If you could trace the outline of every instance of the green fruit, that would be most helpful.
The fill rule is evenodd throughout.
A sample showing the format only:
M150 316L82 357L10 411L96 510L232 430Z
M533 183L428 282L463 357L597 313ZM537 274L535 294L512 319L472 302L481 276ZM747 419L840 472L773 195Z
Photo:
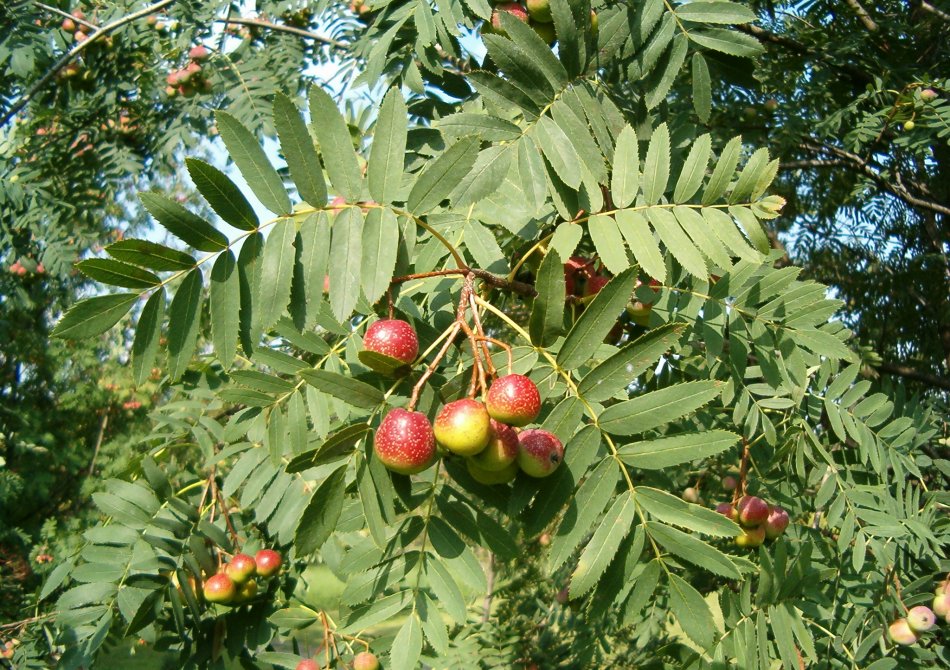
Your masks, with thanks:
M238 553L231 559L226 568L226 573L234 583L239 585L248 581L252 576L256 574L256 562L252 557L242 553Z
M531 26L546 44L551 45L556 41L556 30L553 23L541 23L532 21Z
M735 538L735 544L740 547L745 548L752 548L760 546L764 542L766 535L764 526L760 526L755 528L747 528L743 529L742 533Z
M435 420L433 430L436 441L447 450L462 456L472 456L482 451L487 445L491 435L490 416L484 404L471 398L466 398L449 403L442 408Z
M549 24L553 22L553 17L551 13L550 0L527 0L526 5L528 14L532 20L541 23Z
M491 419L491 435L488 445L481 452L470 458L471 462L482 470L494 472L503 470L516 461L518 450L518 434L510 426Z
M903 129L906 131L912 131L916 126L915 122L912 120L907 120L903 125Z
M207 579L204 584L203 589L204 598L209 602L215 603L226 604L232 602L237 594L237 590L235 584L227 574L219 573Z
M250 579L239 588L235 596L234 603L245 603L250 601L258 594L258 585L255 579Z
M495 485L508 483L514 479L517 474L519 468L517 463L512 463L503 469L497 471L485 470L473 462L473 459L466 459L466 466L469 473L476 482L487 485Z

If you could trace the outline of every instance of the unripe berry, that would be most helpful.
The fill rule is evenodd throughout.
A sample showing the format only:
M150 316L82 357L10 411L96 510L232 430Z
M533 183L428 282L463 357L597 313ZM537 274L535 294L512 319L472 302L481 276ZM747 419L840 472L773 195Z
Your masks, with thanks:
M225 604L230 603L235 598L237 591L235 584L227 574L219 573L208 578L205 582L203 588L203 594L205 599L209 602Z
M540 412L541 406L540 394L537 387L532 380L521 374L509 374L496 379L491 385L485 397L485 405L490 416L498 421L515 426L524 426L534 421Z
M458 455L469 456L477 454L486 447L491 435L490 416L484 404L469 397L448 403L441 409L434 422L433 429L436 441L444 448Z
M518 450L518 435L512 427L492 419L490 423L491 427L491 435L488 445L479 453L469 458L473 464L486 471L502 471L516 461Z
M743 528L742 532L735 539L735 544L740 547L745 548L752 548L760 546L765 541L765 528L762 526L751 528Z
M478 466L471 457L466 460L466 465L469 475L477 482L486 485L498 485L507 483L513 480L516 476L519 468L517 463L512 463L500 470L493 471L484 469Z
M238 553L231 559L226 568L227 575L237 584L243 584L253 576L256 572L256 561L250 556L242 553Z
M256 573L264 578L269 577L277 573L280 569L282 562L282 558L279 552L269 549L261 549L255 555Z
M753 527L758 526L765 522L769 515L769 507L762 499L755 496L745 496L738 501L737 507L739 522L746 527Z
M765 522L765 528L767 539L775 539L783 533L789 524L789 516L787 512L780 507L776 506L771 508L768 516Z
M432 427L427 417L422 412L411 412L401 408L395 408L385 417L376 431L374 443L374 451L384 466L395 472L403 474L414 474L426 469L434 462L436 455L435 440Z
M532 20L544 24L551 24L553 20L550 7L550 0L527 0L526 5L527 11Z
M917 642L917 637L905 618L900 618L893 622L888 629L888 634L891 640L897 644L906 646L911 645Z
M936 616L945 618L950 616L950 594L944 593L935 595L931 607Z
M937 92L932 89L928 88L922 90L920 94L922 100L926 102L930 102L936 99L938 96Z
M234 599L235 603L245 603L251 601L258 594L258 585L255 579L249 579L248 581L239 587Z
M737 486L737 481L732 475L728 475L722 478L722 486L724 490L729 491L733 491Z
M928 631L936 624L936 618L935 613L928 607L920 605L909 609L906 616L907 623L913 632L917 634Z
M907 120L903 125L903 129L906 131L912 131L916 126L915 122L912 120Z
M686 501L692 503L697 503L699 500L699 493L697 489L693 487L687 487L682 494L682 498Z

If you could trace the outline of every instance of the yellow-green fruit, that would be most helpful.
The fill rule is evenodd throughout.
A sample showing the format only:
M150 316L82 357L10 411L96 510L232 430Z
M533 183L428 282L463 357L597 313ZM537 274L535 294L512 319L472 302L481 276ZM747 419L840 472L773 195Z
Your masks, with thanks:
M914 129L916 124L913 120L907 120L903 125L904 130L906 131L910 131Z
M545 23L532 21L531 26L544 42L549 45L554 43L556 40L556 31L553 23Z
M599 32L599 21L597 13L593 10L591 10L590 17L590 22L591 30L592 34L596 37Z
M469 397L446 404L437 416L433 426L434 437L441 446L454 453L463 456L472 456L482 451L487 445L491 434L490 417L484 404Z
M527 0L526 5L527 11L531 19L536 22L550 24L553 20L550 5L550 0Z
M518 450L518 435L512 427L492 419L490 423L492 432L488 445L479 453L471 457L471 461L482 470L495 472L503 470L516 461Z
M474 463L472 459L466 459L466 465L469 473L475 481L487 485L494 485L507 483L513 480L517 474L519 468L517 463L512 463L503 469L498 471L485 470Z

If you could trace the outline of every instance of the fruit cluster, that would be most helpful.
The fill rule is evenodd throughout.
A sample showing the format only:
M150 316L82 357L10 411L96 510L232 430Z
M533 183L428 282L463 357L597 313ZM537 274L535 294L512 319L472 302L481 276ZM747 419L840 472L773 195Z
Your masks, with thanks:
M268 578L278 573L282 563L281 554L271 549L262 549L256 553L254 557L241 553L235 554L223 570L207 579L203 587L203 594L206 601L226 605L240 605L252 600L258 593L258 584L255 577Z
M917 642L921 634L932 629L936 623L938 618L942 618L950 624L950 583L945 579L935 589L932 607L921 605L910 608L904 617L899 618L889 625L888 632L889 638L895 643L901 645L911 645Z
M82 10L78 9L71 12L72 18L67 18L63 20L61 27L64 32L71 33L75 42L84 42L88 37L88 28L85 22L85 15Z
M431 467L438 455L437 445L446 451L465 458L468 471L475 480L484 484L502 484L511 481L520 470L533 477L544 477L553 473L563 459L564 447L555 435L541 429L517 430L535 421L541 409L540 393L534 382L524 375L510 373L493 380L484 395L484 402L475 399L474 386L470 397L452 401L443 406L432 423L425 414L414 410L414 400L407 409L395 408L386 415L377 429L374 446L377 457L389 470L403 474L414 474ZM411 325L399 319L386 319L374 322L368 329L362 346L373 356L362 360L377 365L379 369L411 365L419 353L418 338ZM445 347L452 343L449 336ZM428 378L425 373L420 382Z
M780 507L767 503L759 497L745 495L740 498L736 504L725 502L716 505L716 511L739 523L742 527L742 533L735 538L736 545L740 547L758 547L767 539L775 539L784 533L790 521L788 513Z
M179 95L188 98L193 97L197 92L211 93L212 85L200 65L211 57L211 53L204 45L196 45L189 50L188 54L190 61L186 66L170 73L166 76L167 87L165 92L170 98Z
M352 666L353 670L379 670L380 666L378 658L372 652L364 651L355 655L352 662ZM320 664L314 659L303 659L296 665L295 670L320 670Z
M493 11L490 22L483 27L483 33L493 33L503 36L507 34L501 23L501 16L507 14L517 20L530 25L546 44L553 44L556 40L556 33L550 6L550 0L527 0L524 4L520 2L504 2L496 5ZM591 32L596 35L598 31L598 16L592 9L590 17Z

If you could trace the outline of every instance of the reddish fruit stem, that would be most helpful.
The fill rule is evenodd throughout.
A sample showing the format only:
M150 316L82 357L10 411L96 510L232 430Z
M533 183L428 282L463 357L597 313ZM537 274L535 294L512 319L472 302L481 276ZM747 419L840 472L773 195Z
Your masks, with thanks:
M482 350L487 369L489 376L493 379L497 377L497 373L486 342L491 341L501 343L491 338L486 337L478 309L474 294L470 294L469 298L470 306L472 311L477 337L482 343ZM509 346L509 374L510 368L511 355Z
M738 502L740 498L744 496L746 491L746 481L750 448L749 441L743 438L743 451L740 462L739 481L734 491L733 500L734 504Z
M456 321L449 326L448 330L450 334L433 360L427 367L414 387L407 407L408 411L414 411L420 395L423 386L428 379L434 372L439 363L446 354L449 348L453 343L455 337L460 327L459 323Z
M240 538L233 525L227 507L226 503L220 489L219 490L215 484L215 495L221 507L222 513L225 519L228 530L233 539L236 543L240 543Z

